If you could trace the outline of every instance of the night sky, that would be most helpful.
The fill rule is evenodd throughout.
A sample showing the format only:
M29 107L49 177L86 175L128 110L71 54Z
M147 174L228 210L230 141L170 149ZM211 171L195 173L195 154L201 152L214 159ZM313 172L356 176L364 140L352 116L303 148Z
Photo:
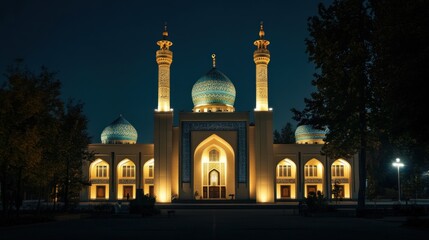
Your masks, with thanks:
M169 40L173 42L173 62L171 68L171 105L175 113L175 126L178 122L178 112L191 112L193 107L191 92L193 84L212 67L211 53L216 53L216 67L230 78L237 91L235 106L237 112L252 112L255 106L255 65L253 61L254 43L258 38L260 20L264 22L265 38L270 41L271 61L268 68L269 84L269 105L274 111L274 129L280 129L287 121L296 126L296 122L292 119L291 108L303 109L305 97L309 97L314 88L311 84L312 76L315 70L305 51L305 39L308 35L307 26L308 17L316 15L318 0L275 1L271 0L257 1L140 1L92 1L72 0L68 1L48 0L39 1L23 0L0 0L0 65L2 72L18 58L22 58L30 70L38 72L41 66L45 66L51 71L57 72L57 77L62 83L63 99L72 98L83 102L85 113L89 121L88 130L93 143L99 143L101 131L121 114L138 130L138 143L153 143L153 113L157 105L157 65L155 60L156 42L162 38L164 23L168 24ZM1 83L6 80L2 74Z

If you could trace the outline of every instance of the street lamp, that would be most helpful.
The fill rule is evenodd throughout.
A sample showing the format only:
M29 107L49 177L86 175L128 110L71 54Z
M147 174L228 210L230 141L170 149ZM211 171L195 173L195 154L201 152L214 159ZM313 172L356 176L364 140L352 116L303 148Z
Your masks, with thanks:
M392 165L396 167L397 167L398 177L398 199L399 203L401 202L400 197L401 193L400 188L400 168L405 166L404 165L404 164L400 162L400 159L398 158L396 158L396 162L393 162Z

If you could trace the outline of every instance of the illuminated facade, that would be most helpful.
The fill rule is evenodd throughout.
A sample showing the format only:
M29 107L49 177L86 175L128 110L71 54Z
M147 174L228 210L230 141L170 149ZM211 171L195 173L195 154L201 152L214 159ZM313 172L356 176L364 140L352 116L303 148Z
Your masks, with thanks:
M166 27L163 33L163 39L157 42L160 48L156 53L156 61L158 65L158 106L154 113L154 144L137 144L137 131L122 115L105 128L101 135L101 144L89 144L89 150L95 152L95 160L83 166L84 175L90 184L81 191L81 201L113 201L133 199L140 193L155 196L157 202L170 202L174 199L181 200L196 200L200 201L221 200L229 201L233 199L260 203L303 199L311 192L319 191L326 196L333 198L334 184L339 191L338 196L344 199L356 199L358 188L358 156L347 159L331 159L321 154L321 149L326 132L314 129L309 126L299 126L295 131L296 144L273 144L272 111L268 103L268 65L270 61L269 41L265 39L265 32L261 23L258 41L253 42L256 47L253 55L256 69L256 98L254 112L235 112L234 104L236 95L236 90L232 81L216 67L216 57L212 55L212 68L194 84L191 95L194 105L192 111L179 113L179 122L177 126L173 125L173 111L170 107L170 66L173 61L172 42L168 40L168 33ZM253 113L253 124L249 121Z

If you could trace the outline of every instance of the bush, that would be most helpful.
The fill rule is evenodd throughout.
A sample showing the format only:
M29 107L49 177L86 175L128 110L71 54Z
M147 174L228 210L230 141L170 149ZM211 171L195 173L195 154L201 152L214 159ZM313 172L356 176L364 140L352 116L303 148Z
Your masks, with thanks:
M130 213L137 214L142 214L143 216L148 215L154 215L160 213L160 212L155 206L155 202L156 198L148 195L144 195L140 198L137 198L131 201L130 200L130 205L129 207Z
M307 206L309 211L312 212L323 211L327 211L331 209L328 206L327 200L321 192L322 191L317 191L317 193L314 192L310 192L305 200L305 202Z

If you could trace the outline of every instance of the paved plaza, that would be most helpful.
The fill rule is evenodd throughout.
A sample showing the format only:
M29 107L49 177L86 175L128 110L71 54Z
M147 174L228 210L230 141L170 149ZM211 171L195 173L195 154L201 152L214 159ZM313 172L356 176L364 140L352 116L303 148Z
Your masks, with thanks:
M295 239L315 239L319 238L328 239L384 239L389 240L402 239L427 239L429 229L416 229L403 226L406 217L393 217L376 219L362 218L357 218L353 216L338 216L334 217L324 216L300 216L292 209L175 209L173 214L167 214L172 209L162 209L160 215L144 217L126 214L106 217L88 218L75 218L59 221L21 226L5 227L0 228L0 239L101 239L213 239Z

